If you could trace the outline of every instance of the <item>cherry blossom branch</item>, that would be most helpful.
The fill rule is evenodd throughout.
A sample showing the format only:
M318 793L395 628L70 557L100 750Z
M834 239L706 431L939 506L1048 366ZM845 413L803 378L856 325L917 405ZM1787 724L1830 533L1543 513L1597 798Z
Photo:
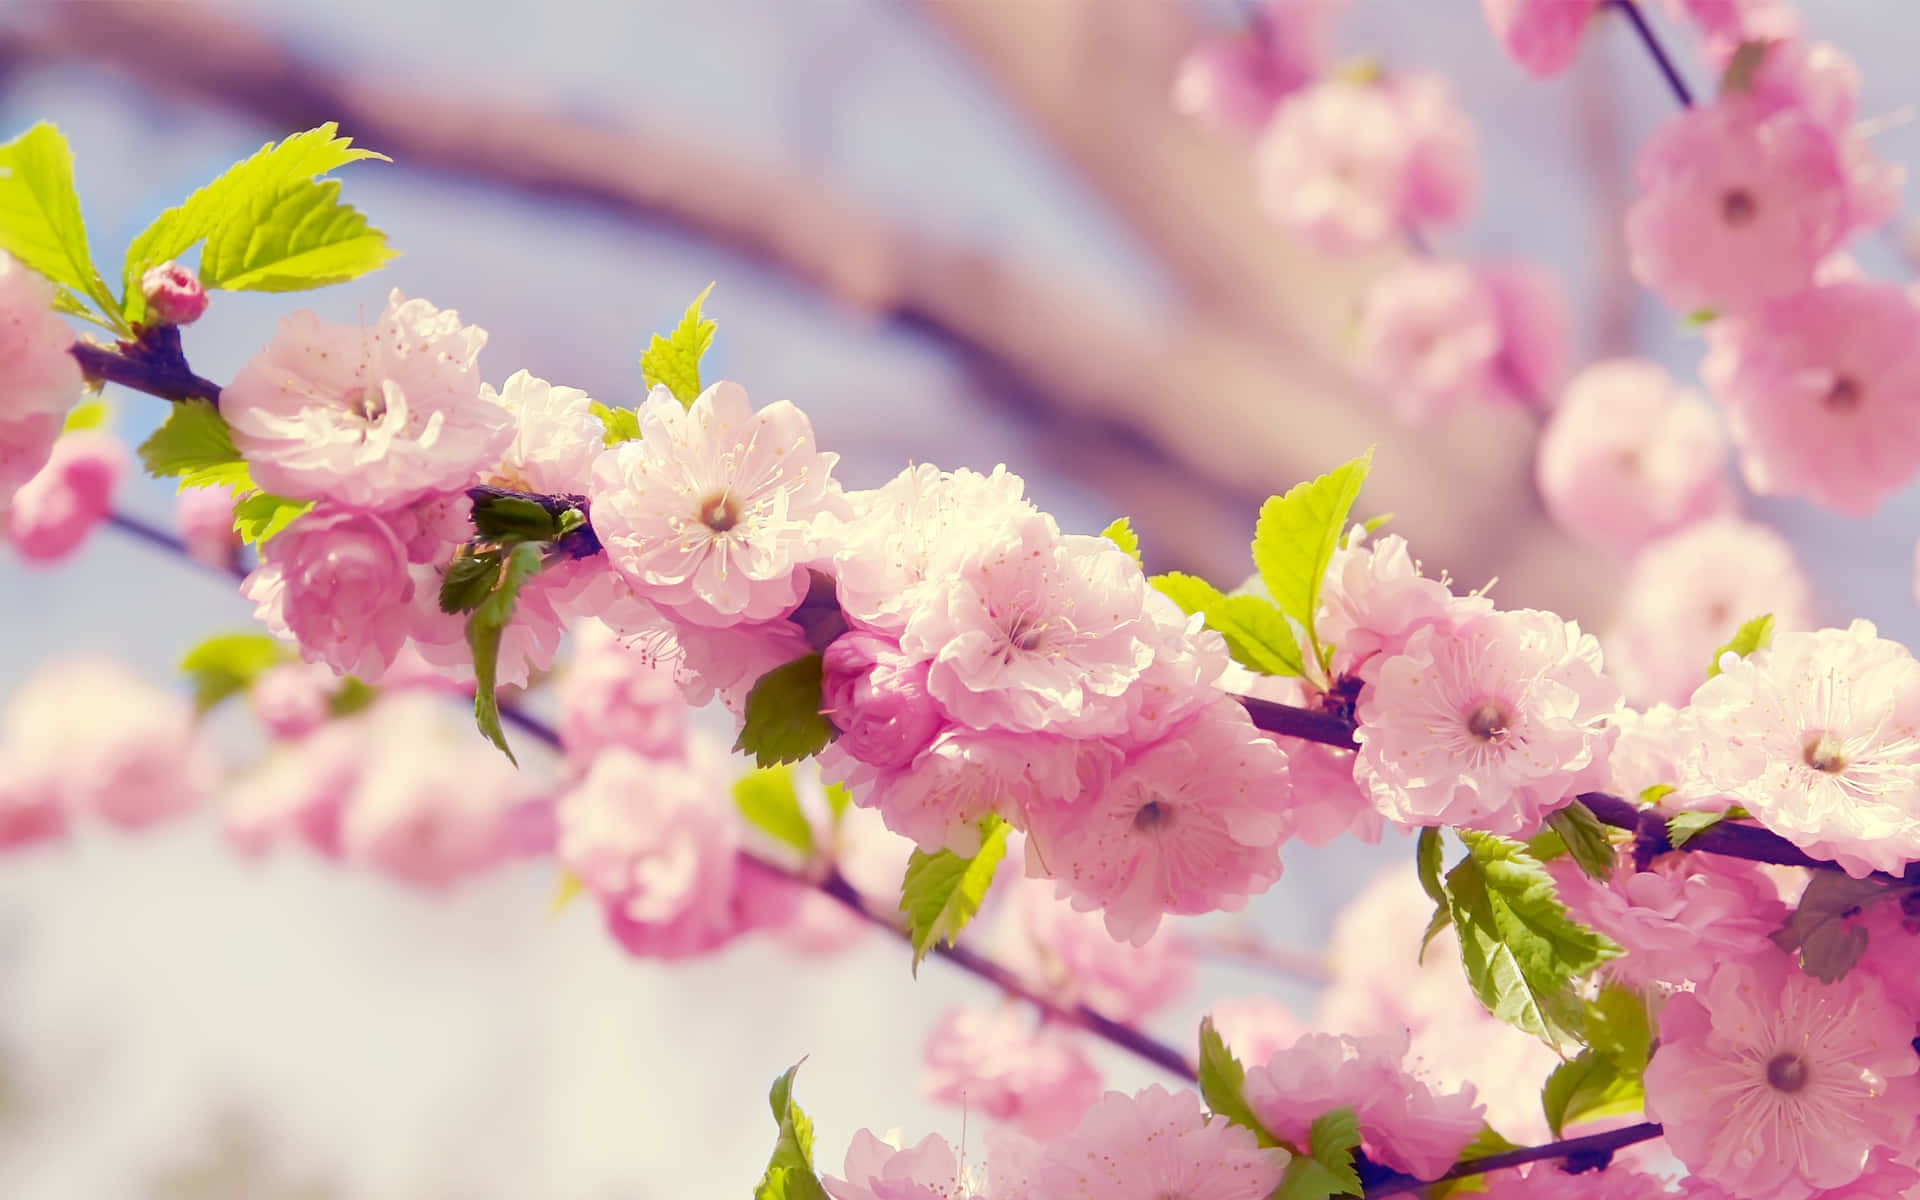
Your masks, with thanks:
M1614 7L1622 12L1632 26L1638 38L1651 56L1677 101L1684 107L1692 107L1694 103L1693 95L1661 41L1646 19L1635 0L1610 0Z
M202 399L218 405L221 387L193 373L185 358L177 325L154 325L143 331L137 341L123 341L112 347L88 341L77 341L69 350L89 379L114 383L167 400Z
M1596 1134L1513 1150L1461 1162L1434 1180L1425 1181L1396 1172L1367 1182L1362 1195L1367 1199L1418 1192L1436 1182L1469 1177L1540 1161L1562 1159L1573 1172L1604 1169L1617 1150L1661 1136L1664 1128L1657 1123L1644 1122Z

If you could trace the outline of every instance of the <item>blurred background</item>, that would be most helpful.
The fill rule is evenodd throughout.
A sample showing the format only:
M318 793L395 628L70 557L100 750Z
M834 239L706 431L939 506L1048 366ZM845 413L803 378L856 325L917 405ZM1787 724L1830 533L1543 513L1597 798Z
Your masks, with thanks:
M1065 528L1089 533L1130 514L1149 566L1238 581L1259 499L1377 445L1364 512L1390 512L1428 568L1472 587L1497 576L1502 607L1547 606L1603 628L1622 564L1553 530L1531 486L1532 419L1486 407L1418 431L1399 426L1349 368L1345 343L1358 288L1382 261L1329 262L1288 243L1256 208L1245 147L1181 117L1168 102L1176 63L1203 33L1242 19L1232 5L1155 0L666 0L424 3L413 0L207 0L203 3L0 0L0 140L51 118L72 142L97 257L110 261L157 212L264 142L327 119L396 162L349 167L345 192L404 253L381 274L295 301L343 322L380 309L390 287L432 299L491 332L481 366L496 384L519 367L618 404L640 399L638 352L711 280L720 333L708 371L807 410L849 487L878 485L909 461L1016 470ZM206 821L135 838L98 833L0 862L0 1195L28 1200L738 1197L751 1192L772 1142L766 1084L795 1060L829 1167L858 1126L962 1136L961 1114L923 1102L915 1079L921 1036L946 1005L992 994L939 962L910 979L899 947L876 939L825 968L754 940L688 966L626 958L583 906L550 919L551 865L514 868L437 898L295 854L246 863ZM1618 238L1635 148L1672 103L1627 30L1605 22L1570 75L1539 84L1503 58L1471 0L1355 0L1340 23L1340 50L1448 74L1481 131L1482 197L1474 222L1444 250L1535 259L1560 275L1576 308L1576 360L1643 353L1691 379L1701 342L1627 277ZM228 583L104 530L58 570L0 572L0 689L67 651L105 651L165 680L187 645L251 616ZM1913 642L1913 492L1857 523L1794 503L1751 506L1794 541L1828 622L1864 615ZM1875 143L1893 161L1919 163L1908 56L1920 17L1904 0L1809 0L1808 26L1853 54L1865 74L1864 115L1896 118ZM1312 956L1340 905L1379 867L1411 858L1407 843L1291 853L1286 878L1239 922L1213 923ZM186 342L199 373L225 380L269 338L285 299L223 294ZM1204 997L1264 992L1306 1010L1312 979L1213 955L1187 1008L1156 1028L1185 1045ZM172 487L142 478L125 489L124 507L165 525ZM121 395L115 425L135 442L163 416L160 401ZM1154 1082L1149 1068L1102 1053L1112 1087Z

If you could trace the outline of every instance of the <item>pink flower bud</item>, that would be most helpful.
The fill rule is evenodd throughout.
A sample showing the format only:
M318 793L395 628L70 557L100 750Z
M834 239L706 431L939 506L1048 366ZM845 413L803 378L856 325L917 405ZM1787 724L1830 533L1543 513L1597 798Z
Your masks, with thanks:
M95 525L111 512L113 493L127 469L126 451L109 434L83 431L59 439L46 466L17 492L6 515L6 535L20 557L35 562L54 562L78 549Z
M903 766L931 741L941 724L940 712L927 693L928 663L907 658L895 642L881 635L854 631L835 640L824 653L823 709L842 733L838 746L860 761L884 768Z
M196 273L191 269L170 261L148 269L142 277L142 292L148 304L153 322L166 325L185 325L193 323L204 313L208 305L208 297Z

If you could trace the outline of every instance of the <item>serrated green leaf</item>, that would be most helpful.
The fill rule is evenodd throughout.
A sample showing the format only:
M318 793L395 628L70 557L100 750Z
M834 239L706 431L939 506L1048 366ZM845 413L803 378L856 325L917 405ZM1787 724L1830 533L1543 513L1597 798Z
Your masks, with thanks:
M594 400L590 405L590 409L601 421L605 429L604 444L610 446L626 441L640 439L640 433L637 410L627 408L613 408Z
M371 160L388 161L386 156L353 146L350 138L337 137L337 124L330 122L265 146L248 158L232 166L177 207L166 210L130 243L122 270L124 312L130 321L144 320L146 306L140 283L147 269L179 257L204 239L231 240L277 209L281 196L310 185L314 178L355 161Z
M166 420L137 450L149 473L157 477L179 477L179 489L208 486L224 486L236 491L251 491L254 487L246 464L234 444L228 426L213 405L203 400L185 400L172 404Z
M1298 676L1304 673L1304 660L1293 631L1278 608L1266 598L1252 595L1224 595L1203 579L1175 571L1150 578L1150 584L1174 601L1186 614L1201 613L1207 626L1221 634L1234 661L1258 673L1277 676Z
M1112 522L1103 532L1103 536L1124 551L1138 563L1142 562L1138 539L1131 526L1129 517L1121 517Z
M106 402L97 400L78 405L70 411L63 425L63 432L77 432L103 427L110 417L110 410Z
M314 507L314 500L295 500L265 492L256 492L235 503L233 527L245 544L254 545L267 541Z
M1770 645L1774 629L1774 617L1770 614L1762 614L1743 623L1730 640L1716 651L1707 671L1707 678L1711 679L1722 673L1722 662L1725 655L1730 652L1742 658Z
M1520 843L1497 836L1462 830L1468 853L1446 876L1446 891L1468 981L1489 1012L1557 1048L1576 1041L1584 1016L1574 983L1623 950L1616 942L1573 921L1557 897L1551 877Z
M438 596L440 612L451 614L473 611L481 605L496 586L505 562L505 553L498 549L456 556L445 567Z
M50 123L41 122L0 148L0 247L33 272L90 297L106 314L118 315L112 294L93 264L73 175L72 154L62 134Z
M1277 1147L1281 1143L1264 1125L1250 1107L1244 1095L1245 1069L1226 1045L1214 1024L1212 1017L1208 1015L1200 1024L1197 1082L1200 1093L1208 1109L1216 1116L1253 1133L1261 1147Z
M1611 877L1617 862L1616 850L1609 829L1581 801L1575 800L1546 817L1548 828L1559 837L1574 861L1589 878L1605 881Z
M187 674L194 687L196 711L204 713L228 697L247 690L261 673L287 659L287 649L270 636L254 633L233 633L209 637L191 648L180 661L180 669Z
M225 222L209 236L201 254L199 273L204 288L278 292L301 290L345 282L380 267L395 256L382 232L370 227L362 213L338 200L338 180L295 182L279 195L253 203L246 220Z
M989 815L980 822L981 848L969 858L944 849L932 855L917 849L911 855L903 880L899 910L906 918L913 949L912 969L917 976L917 968L938 941L950 945L978 911L1006 849L1009 826L997 816Z
M1299 484L1282 496L1272 497L1262 505L1252 546L1253 560L1264 584L1280 611L1307 633L1308 643L1317 653L1321 650L1314 624L1318 599L1332 554L1339 545L1349 515L1370 467L1372 450L1311 482Z
M1745 817L1745 810L1736 807L1725 811L1712 811L1690 810L1680 812L1669 818L1666 824L1668 843L1675 848L1681 848L1701 833L1725 820L1736 819L1735 812Z
M811 857L815 849L813 830L801 808L789 768L783 765L758 769L742 777L734 783L733 794L736 805L747 822L781 843Z
M1280 1186L1273 1194L1273 1200L1325 1200L1337 1196L1360 1196L1363 1190L1355 1166L1354 1155L1361 1141L1357 1117L1351 1108L1337 1108L1321 1115L1310 1125L1309 1144L1305 1153L1296 1154L1289 1163Z
M821 711L822 655L814 653L767 672L752 686L745 704L743 724L733 749L752 755L758 767L799 761L819 753L835 736L834 727Z
M1771 939L1784 951L1797 954L1804 973L1829 984L1843 978L1864 955L1868 942L1868 930L1854 922L1868 907L1912 890L1911 885L1890 885L1872 878L1854 879L1836 870L1814 870L1795 908Z
M754 1200L830 1200L813 1167L813 1130L811 1121L792 1097L793 1082L800 1064L796 1064L776 1080L768 1097L778 1126L777 1142L762 1180L755 1189Z
M1434 827L1423 827L1418 835L1417 846L1417 872L1423 891L1435 903L1435 909L1423 934L1416 963L1423 962L1425 953L1436 935L1451 924L1451 913L1440 872L1442 864L1443 846L1441 831Z
M686 407L690 408L702 391L700 370L701 360L711 345L717 330L717 322L702 316L702 306L715 285L711 283L691 303L677 328L667 337L653 336L649 347L640 360L644 381L649 388L657 385L664 386Z
M470 613L466 628L467 639L472 652L476 678L475 715L478 728L517 766L517 761L507 743L501 723L496 686L499 650L504 631L512 617L520 589L542 566L541 549L534 544L520 544L509 551L495 589Z
M1564 1126L1575 1121L1638 1111L1643 1103L1642 1077L1652 1049L1652 1021L1645 999L1630 988L1610 984L1585 1006L1585 1035L1589 1044L1578 1056L1557 1066L1542 1088L1542 1109L1556 1138L1562 1137Z

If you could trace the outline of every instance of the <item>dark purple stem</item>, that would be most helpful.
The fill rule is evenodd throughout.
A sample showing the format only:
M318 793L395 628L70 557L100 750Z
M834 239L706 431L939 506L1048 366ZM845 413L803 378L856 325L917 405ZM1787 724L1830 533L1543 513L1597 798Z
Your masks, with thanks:
M69 349L89 380L114 383L167 400L200 399L218 405L221 393L220 386L197 375L187 366L177 326L157 325L142 331L137 341L121 342L112 347L81 341Z
M1308 709L1243 695L1240 700L1257 727L1273 733L1345 749L1358 749L1353 724L1339 715L1314 709Z
M1366 1185L1363 1194L1367 1199L1418 1192L1436 1182L1478 1175L1548 1159L1566 1159L1576 1169L1602 1169L1616 1150L1661 1136L1663 1130L1660 1124L1644 1122L1610 1131L1531 1147L1526 1147L1461 1162L1433 1181L1424 1181L1398 1173Z
M1646 20L1635 0L1611 0L1613 6L1624 14L1638 37L1653 59L1674 96L1683 107L1692 107L1694 103L1693 95L1659 38Z

